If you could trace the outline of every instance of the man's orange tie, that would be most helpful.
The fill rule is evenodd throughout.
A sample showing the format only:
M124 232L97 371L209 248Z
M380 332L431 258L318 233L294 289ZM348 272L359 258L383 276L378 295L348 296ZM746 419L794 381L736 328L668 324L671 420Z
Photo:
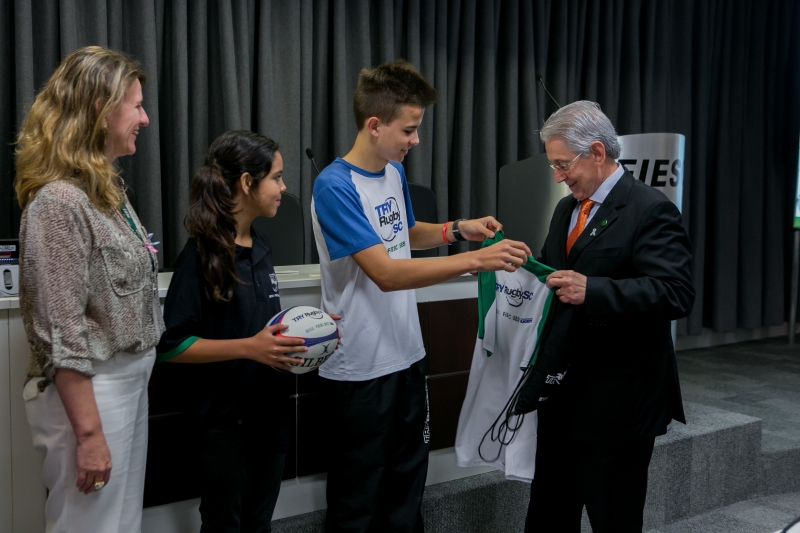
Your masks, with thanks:
M569 234L566 245L566 252L568 256L572 247L577 240L584 228L593 204L594 202L588 199L586 199L581 201L581 205L576 224L572 231Z

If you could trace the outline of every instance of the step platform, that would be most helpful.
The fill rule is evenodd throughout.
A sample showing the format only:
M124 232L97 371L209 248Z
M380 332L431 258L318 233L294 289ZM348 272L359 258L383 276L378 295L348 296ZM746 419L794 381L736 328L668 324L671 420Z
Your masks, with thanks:
M768 493L776 493L796 482L791 477L800 467L800 453L783 452L787 457L764 458L761 453L762 419L685 401L687 426L673 421L666 435L657 438L650 468L647 502L644 515L645 531L653 529ZM501 472L492 472L426 487L422 509L426 533L510 533L523 531L529 496L529 484L505 480ZM312 533L324 531L325 510L273 521L273 533ZM584 515L584 531L591 532L588 521Z

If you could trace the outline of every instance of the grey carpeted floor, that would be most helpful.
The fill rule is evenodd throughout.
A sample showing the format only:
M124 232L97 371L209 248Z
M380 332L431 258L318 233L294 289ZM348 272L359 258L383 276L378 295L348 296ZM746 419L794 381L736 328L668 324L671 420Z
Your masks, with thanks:
M676 522L658 529L651 530L646 533L772 533L780 530L793 521L800 513L800 492L765 497L737 503L711 512Z
M773 456L775 465L782 466L782 457L800 448L800 344L789 345L786 337L781 337L702 349L682 351L677 354L680 381L684 402L693 402L755 417L762 419L761 453ZM744 501L649 531L648 533L772 533L781 529L800 514L800 493L793 492ZM583 532L592 532L584 515ZM796 475L797 467L786 471L792 476ZM766 476L776 476L775 472L768 471Z
M762 454L800 448L800 345L789 346L786 337L782 337L702 349L682 351L677 354L680 381L684 400L694 402L756 417L763 419Z
M678 352L677 356L681 386L684 400L694 402L756 417L762 419L762 453L769 454L800 448L800 344L790 346L785 337ZM800 514L800 492L768 496L741 502L674 523L648 533L771 533L780 530Z

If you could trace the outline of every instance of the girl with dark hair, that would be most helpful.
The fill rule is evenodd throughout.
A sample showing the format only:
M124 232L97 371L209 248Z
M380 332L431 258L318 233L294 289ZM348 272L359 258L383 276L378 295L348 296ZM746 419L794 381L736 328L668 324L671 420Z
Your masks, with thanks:
M194 175L186 224L190 237L176 263L165 306L166 330L157 348L159 362L200 363L184 374L189 394L187 409L197 429L200 473L202 533L251 531L268 532L278 494L288 440L286 422L289 395L293 393L294 376L272 370L290 370L290 365L301 361L286 354L307 350L300 340L275 336L287 326L264 326L281 309L269 238L250 225L257 216L274 217L280 204L281 194L286 188L282 180L283 163L276 142L251 131L231 131L220 136L210 145L204 165Z

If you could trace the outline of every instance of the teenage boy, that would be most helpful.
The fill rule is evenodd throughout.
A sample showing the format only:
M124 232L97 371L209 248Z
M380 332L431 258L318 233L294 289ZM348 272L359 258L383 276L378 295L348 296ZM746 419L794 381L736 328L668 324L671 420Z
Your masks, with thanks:
M408 151L419 143L418 131L426 107L435 102L436 91L407 61L399 60L361 71L354 99L354 114L359 131L352 151L325 168L314 183L312 206L312 222L320 259L323 310L343 316L339 324L343 344L318 371L329 385L328 418L330 425L326 532L423 532L420 508L427 472L428 451L427 392L423 359L425 355L413 289L433 285L472 271L514 270L525 262L531 251L523 243L507 240L477 251L433 259L411 259L410 249L426 249L460 240L482 241L503 227L492 217L435 224L415 222L402 162Z

